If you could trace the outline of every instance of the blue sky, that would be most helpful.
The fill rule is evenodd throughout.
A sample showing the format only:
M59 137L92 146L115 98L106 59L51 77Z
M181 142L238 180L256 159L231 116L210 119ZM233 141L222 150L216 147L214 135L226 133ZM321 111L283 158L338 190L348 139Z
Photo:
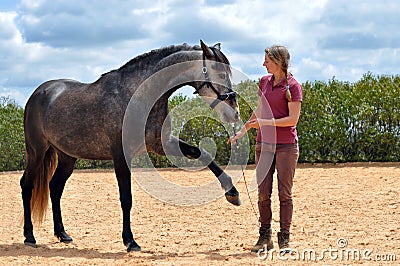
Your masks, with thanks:
M154 49L174 44L199 44L200 39L211 45L218 42L222 43L222 49L234 67L253 79L257 79L266 73L262 65L265 47L275 44L282 44L288 47L292 57L290 70L299 82L319 80L327 81L333 78L354 82L358 80L369 71L376 75L387 74L400 74L400 0L379 1L363 0L219 0L196 0L192 1L176 0L143 1L133 0L67 0L0 0L0 96L8 96L23 105L36 87L46 80L61 78L70 78L85 82L92 82L105 72L117 68L135 56Z

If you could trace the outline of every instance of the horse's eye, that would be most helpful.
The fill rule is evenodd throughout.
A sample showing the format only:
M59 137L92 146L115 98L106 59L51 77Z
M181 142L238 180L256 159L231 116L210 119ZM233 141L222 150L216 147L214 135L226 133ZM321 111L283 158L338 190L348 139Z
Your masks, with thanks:
M224 80L226 79L226 74L225 73L221 73L220 75L219 73L219 77Z

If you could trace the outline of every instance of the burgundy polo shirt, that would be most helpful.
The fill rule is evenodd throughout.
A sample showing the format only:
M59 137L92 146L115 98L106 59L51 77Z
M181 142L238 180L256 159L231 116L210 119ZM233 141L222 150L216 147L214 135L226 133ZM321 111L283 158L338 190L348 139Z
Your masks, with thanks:
M268 75L261 78L258 93L259 97L261 97L261 118L268 119L274 118L277 119L285 117L289 115L288 102L286 98L286 80L283 81L275 86L273 86L274 79L272 75ZM285 127L263 126L258 130L257 141L259 142L270 143L285 144L296 143L298 140L296 126ZM290 74L289 81L290 90L292 97L292 101L302 101L302 87Z

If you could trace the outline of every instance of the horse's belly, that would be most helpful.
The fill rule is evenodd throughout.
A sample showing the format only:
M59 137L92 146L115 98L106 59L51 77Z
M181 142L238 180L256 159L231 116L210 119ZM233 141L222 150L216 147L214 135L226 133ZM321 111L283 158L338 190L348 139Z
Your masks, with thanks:
M111 160L112 158L111 150L109 141L105 138L100 136L88 136L74 137L65 135L63 136L53 137L52 145L59 150L71 156L76 158L98 160Z

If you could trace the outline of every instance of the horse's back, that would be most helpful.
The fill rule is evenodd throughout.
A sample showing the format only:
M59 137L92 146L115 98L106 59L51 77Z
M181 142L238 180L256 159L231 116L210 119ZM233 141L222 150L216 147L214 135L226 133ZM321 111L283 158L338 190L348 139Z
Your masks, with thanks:
M75 86L82 86L83 84L79 82L72 80L62 79L57 80L53 80L47 81L41 84L32 94L29 98L26 104L24 111L24 121L25 131L26 131L35 127L41 127L43 130L43 125L46 114L51 105L57 98L61 94L70 87L68 84L75 84Z
M29 110L33 108L37 111L36 109L40 107L47 107L53 101L57 98L58 95L62 94L65 90L69 90L75 87L75 88L84 86L85 84L74 80L66 79L61 79L57 80L53 80L47 81L41 84L32 94L28 100L24 110Z
M104 116L108 111L101 108L104 99L101 87L93 86L73 80L63 79L44 82L38 87L31 96L26 104L24 124L26 138L29 139L29 135L40 136L51 145L69 155L74 157L92 159L110 159L110 136L107 134L111 131L104 123Z

